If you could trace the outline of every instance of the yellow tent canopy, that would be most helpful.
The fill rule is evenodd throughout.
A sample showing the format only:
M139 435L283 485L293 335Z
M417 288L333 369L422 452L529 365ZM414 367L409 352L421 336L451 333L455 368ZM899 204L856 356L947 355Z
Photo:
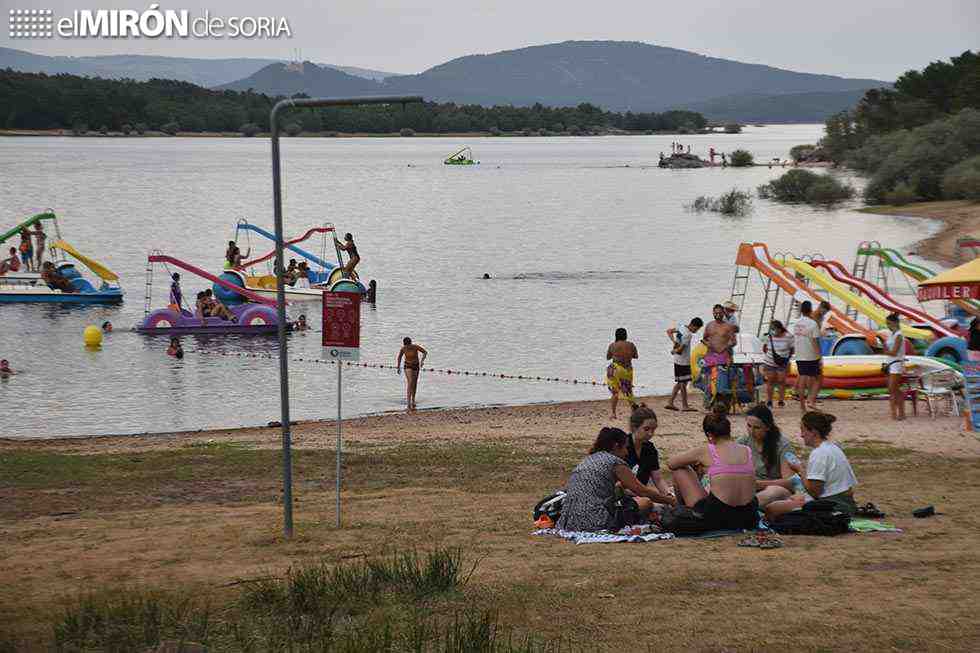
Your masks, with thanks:
M918 286L925 286L943 284L961 284L980 283L980 257L969 262L920 282Z
M102 264L82 254L64 240L58 240L51 244L51 249L59 249L78 260L99 277L106 281L118 281L120 277Z

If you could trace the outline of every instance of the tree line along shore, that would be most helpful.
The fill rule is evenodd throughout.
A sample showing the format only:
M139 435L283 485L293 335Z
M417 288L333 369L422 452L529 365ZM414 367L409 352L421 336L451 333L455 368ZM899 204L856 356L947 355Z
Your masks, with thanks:
M164 134L220 132L253 135L269 131L269 113L279 98L250 91L211 90L185 82L155 79L144 82L18 72L8 69L0 71L0 105L1 127L8 130L70 130L73 134L100 133L146 134L156 132ZM611 113L586 102L573 107L548 107L538 104L529 107L464 105L426 102L414 104L310 109L294 112L283 126L285 133L390 134L410 135L484 132L492 135L505 134L533 135L649 132L697 133L707 128L708 120L701 114L689 111Z

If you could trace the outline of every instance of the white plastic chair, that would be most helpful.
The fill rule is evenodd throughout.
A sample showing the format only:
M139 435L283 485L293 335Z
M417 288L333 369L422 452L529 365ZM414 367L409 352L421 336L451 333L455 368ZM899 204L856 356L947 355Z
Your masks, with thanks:
M916 392L925 400L931 417L935 418L938 414L936 403L942 402L949 415L961 415L960 396L964 386L964 380L960 373L952 369L945 369L925 372L919 378L919 387Z

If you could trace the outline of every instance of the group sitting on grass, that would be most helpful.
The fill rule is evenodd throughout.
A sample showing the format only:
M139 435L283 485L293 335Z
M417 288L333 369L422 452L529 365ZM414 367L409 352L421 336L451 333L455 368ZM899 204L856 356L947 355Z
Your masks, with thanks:
M671 473L674 488L670 488L661 474L659 453L652 440L658 424L655 412L641 404L634 408L630 420L631 434L610 426L601 429L588 455L570 474L557 528L567 531L590 531L613 530L634 523L660 523L683 511L688 531L747 530L758 528L762 516L770 524L788 513L802 510L806 503L819 499L833 504L835 510L852 517L857 509L853 496L857 480L843 450L829 439L835 416L813 410L802 415L800 428L803 443L811 449L805 468L774 421L772 413L763 403L752 407L746 417L747 435L734 440L730 420L722 413L706 414L702 425L706 443L670 458L666 465ZM624 498L633 509L622 511Z

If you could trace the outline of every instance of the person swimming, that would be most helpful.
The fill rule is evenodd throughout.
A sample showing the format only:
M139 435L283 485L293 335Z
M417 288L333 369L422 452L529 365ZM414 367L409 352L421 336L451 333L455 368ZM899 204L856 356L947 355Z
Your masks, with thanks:
M101 328L104 333L108 333L112 332L113 328L113 326L111 322L110 321L106 321L102 323Z
M16 373L10 366L8 360L2 359L0 362L0 378L6 378Z
M172 337L168 348L166 351L166 355L181 359L184 357L184 353L178 337Z

